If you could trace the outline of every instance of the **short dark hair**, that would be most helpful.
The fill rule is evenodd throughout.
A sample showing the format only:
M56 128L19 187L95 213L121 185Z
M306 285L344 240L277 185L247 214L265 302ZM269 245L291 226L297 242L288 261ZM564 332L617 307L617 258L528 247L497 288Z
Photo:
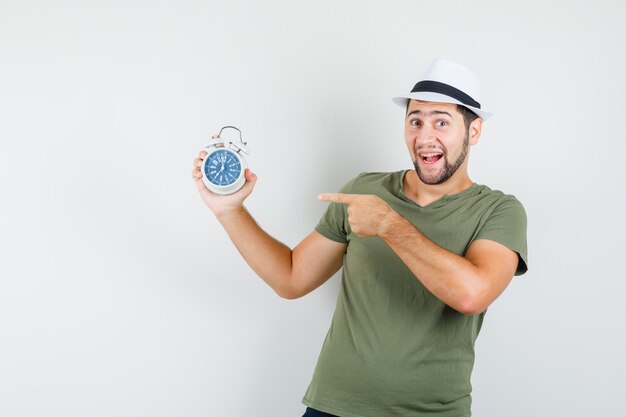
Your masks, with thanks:
M464 122L466 131L468 131L470 125L473 121L479 117L478 115L466 107L462 105L457 104L457 110L463 117ZM409 105L411 100L409 100L411 99L407 100L406 110L406 114L408 114Z
M469 127L472 122L479 117L478 115L466 107L461 105L457 105L457 111L462 114L463 117L466 130L467 132L469 129Z

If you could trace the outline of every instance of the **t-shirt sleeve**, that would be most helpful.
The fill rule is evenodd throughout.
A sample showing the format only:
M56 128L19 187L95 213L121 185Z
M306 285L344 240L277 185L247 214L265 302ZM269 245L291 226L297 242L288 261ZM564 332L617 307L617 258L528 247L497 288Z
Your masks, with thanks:
M528 269L527 240L527 217L523 206L514 196L506 196L495 208L491 213L477 235L476 239L486 239L495 241L509 248L517 253L519 259L517 268L515 275L523 275Z
M346 204L343 204L331 202L316 226L315 230L322 235L331 240L342 243L349 243L349 238L350 228L347 216L347 208ZM339 193L350 194L356 178L354 178L347 183L340 189Z

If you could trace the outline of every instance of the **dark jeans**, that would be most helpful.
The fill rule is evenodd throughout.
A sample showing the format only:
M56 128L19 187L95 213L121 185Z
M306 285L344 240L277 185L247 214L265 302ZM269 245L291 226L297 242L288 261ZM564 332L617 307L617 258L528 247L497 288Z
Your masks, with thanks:
M308 406L305 412L305 414L301 417L339 417L332 414L327 413L316 410L309 407Z

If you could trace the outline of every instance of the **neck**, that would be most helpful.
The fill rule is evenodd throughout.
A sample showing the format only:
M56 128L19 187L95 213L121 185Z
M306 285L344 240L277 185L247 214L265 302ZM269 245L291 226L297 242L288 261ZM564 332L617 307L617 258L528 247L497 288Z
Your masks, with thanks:
M405 195L419 205L423 207L441 198L445 195L450 195L458 193L472 186L473 183L466 172L458 172L446 181L444 183L433 185L423 183L417 175L416 171L412 169L405 174L403 182L403 188Z

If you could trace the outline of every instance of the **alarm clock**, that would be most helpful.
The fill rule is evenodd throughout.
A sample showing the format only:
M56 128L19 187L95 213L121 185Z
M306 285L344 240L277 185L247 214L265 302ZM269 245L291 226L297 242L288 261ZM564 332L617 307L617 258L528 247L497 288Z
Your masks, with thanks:
M247 166L246 158L249 154L247 147L247 142L242 141L241 131L237 128L233 126L224 126L217 135L213 136L211 141L203 148L208 152L202 164L202 179L207 188L214 193L222 195L228 195L236 192L244 185L245 181L244 173ZM239 131L239 142L234 142L225 140L220 136L225 129L233 129Z

